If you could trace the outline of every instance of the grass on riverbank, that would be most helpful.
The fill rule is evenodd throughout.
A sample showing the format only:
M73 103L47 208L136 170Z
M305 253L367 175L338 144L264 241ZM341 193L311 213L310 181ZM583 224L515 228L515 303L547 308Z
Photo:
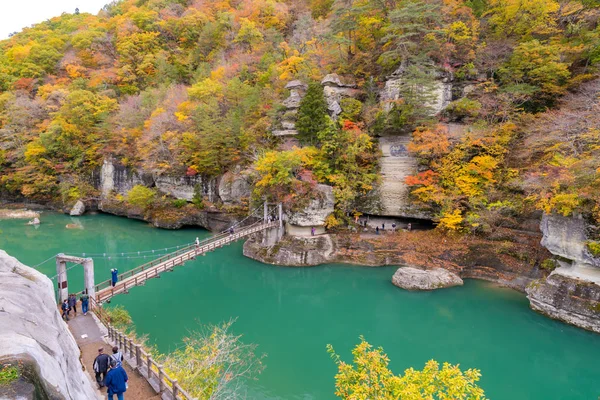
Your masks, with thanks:
M19 368L15 366L9 364L4 366L0 368L0 386L7 386L19 379L20 375Z

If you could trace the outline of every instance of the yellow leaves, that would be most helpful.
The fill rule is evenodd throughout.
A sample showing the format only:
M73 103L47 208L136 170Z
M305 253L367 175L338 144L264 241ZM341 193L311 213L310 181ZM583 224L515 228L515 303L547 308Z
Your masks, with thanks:
M65 69L68 75L71 79L75 79L80 77L84 77L87 69L84 67L79 65L73 64L70 64L66 65Z
M463 220L462 212L458 209L454 209L454 210L443 213L439 221L439 228L452 231L456 231L460 230L462 226Z
M550 194L546 197L539 200L537 206L545 212L548 213L556 212L564 216L571 216L575 210L579 208L581 202L578 194L572 193L559 193L557 194Z
M34 141L27 145L24 155L27 162L31 164L37 164L39 158L47 153L47 149L38 141Z
M411 368L404 371L404 375L396 375L388 368L389 359L382 348L374 348L361 337L361 342L352 350L353 364L345 363L335 352L331 345L327 345L327 351L338 367L338 372L335 377L336 381L336 395L342 399L351 400L425 400L442 399L446 400L457 399L485 400L484 391L476 385L481 376L480 371L475 369L470 369L463 372L458 365L444 363L441 369L439 363L433 360L428 361L422 371Z
M222 98L222 84L216 80L212 78L207 78L202 81L195 84L188 89L188 94L191 99L202 101L205 101L215 97Z

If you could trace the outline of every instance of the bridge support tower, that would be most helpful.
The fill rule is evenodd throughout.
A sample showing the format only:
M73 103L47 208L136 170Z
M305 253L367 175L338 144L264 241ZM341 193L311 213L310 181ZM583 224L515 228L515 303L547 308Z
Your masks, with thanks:
M93 258L83 258L65 255L62 253L56 256L57 281L58 283L58 300L61 304L68 296L69 292L68 287L67 271L66 264L69 262L82 265L84 270L84 287L90 297L95 299L95 289L94 266Z

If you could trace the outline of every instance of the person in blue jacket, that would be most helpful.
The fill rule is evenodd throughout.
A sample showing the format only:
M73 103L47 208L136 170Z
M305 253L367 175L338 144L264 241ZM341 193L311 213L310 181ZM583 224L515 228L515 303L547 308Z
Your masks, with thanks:
M108 372L105 379L105 384L107 388L108 400L114 400L114 395L116 395L118 400L124 400L123 394L127 389L128 376L126 372L123 368L121 363L111 359L110 364L111 369Z
M114 287L116 284L118 280L118 271L115 267L114 269L111 269L111 276L112 286Z

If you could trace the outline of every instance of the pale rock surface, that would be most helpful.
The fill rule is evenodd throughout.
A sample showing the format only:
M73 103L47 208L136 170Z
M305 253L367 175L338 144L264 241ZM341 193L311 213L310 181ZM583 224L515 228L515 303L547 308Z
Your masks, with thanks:
M198 176L186 176L182 177L158 176L153 179L156 186L161 192L169 194L178 199L183 199L188 201L192 201L194 194L195 186L199 184L202 188L202 179Z
M246 200L250 198L252 192L251 181L251 171L245 170L246 171L228 172L223 175L219 183L218 190L219 196L222 202L226 204L241 204L244 199Z
M27 364L32 363L39 372L39 378L50 399L97 399L96 394L90 379L84 374L79 358L80 353L76 343L59 313L54 298L52 282L44 275L22 264L15 258L0 249L0 323L0 361L22 361Z
M327 185L320 184L316 186L317 197L309 202L309 203L303 210L295 212L288 213L287 218L287 222L290 224L300 226L323 226L327 217L333 213L335 200L332 187Z
M440 76L435 82L432 94L433 100L428 106L431 108L431 115L435 115L442 111L452 100L452 83L449 77ZM402 76L403 73L399 67L399 70L395 72L387 79L383 90L380 95L381 100L386 111L390 110L394 102L400 99L400 95L401 89L404 84L404 80Z
M573 261L575 265L600 267L600 258L594 257L589 251L586 245L588 239L586 231L586 222L580 217L566 217L555 214L544 214L540 226L543 236L541 243L546 248L553 254Z
M378 191L380 210L376 213L380 215L429 219L432 216L415 206L409 199L410 190L405 181L406 177L417 172L417 160L408 153L407 147L411 139L410 135L401 135L397 136L380 137L379 144L382 155L380 162L382 181ZM373 213L374 209L368 212Z
M442 268L435 268L426 270L412 267L400 267L395 273L392 278L392 282L394 285L407 290L433 290L437 289L463 285L463 280L456 274Z
M73 216L80 216L84 214L86 210L85 205L82 200L78 200L72 208L70 212L70 215Z

